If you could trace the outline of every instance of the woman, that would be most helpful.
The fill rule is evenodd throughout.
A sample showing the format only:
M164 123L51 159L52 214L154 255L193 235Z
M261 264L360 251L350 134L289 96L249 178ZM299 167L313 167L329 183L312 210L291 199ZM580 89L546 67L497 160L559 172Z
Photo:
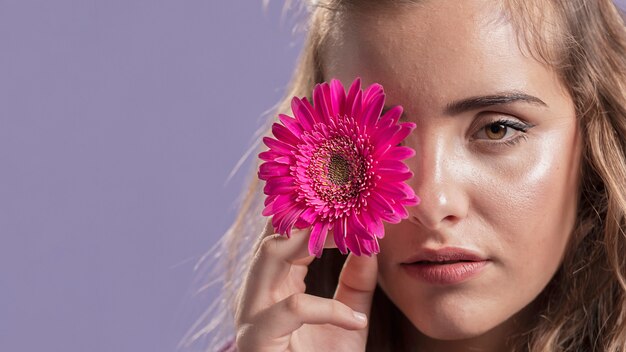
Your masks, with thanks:
M397 224L386 224L378 256L343 256L334 249L325 250L320 259L308 255L306 248L307 230L292 234L290 239L280 236L269 226L253 240L249 237L261 231L258 218L262 204L262 185L254 178L239 216L225 239L231 254L229 268L237 267L236 257L244 252L245 264L238 267L245 281L238 280L236 269L226 273L225 295L235 316L236 348L244 351L626 351L626 108L626 33L622 16L610 0L531 1L457 0L327 0L312 6L308 39L288 92L277 112L289 115L290 97L310 95L314 84L338 78L345 84L360 76L365 86L378 81L385 89L387 106L403 105L406 120L418 125L404 143L416 150L416 156L406 161L415 176L407 182L421 199L420 205L409 208L409 218ZM422 276L424 265L444 267L443 260L470 259L481 263L481 269L460 281ZM255 242L253 247L245 247L246 240Z

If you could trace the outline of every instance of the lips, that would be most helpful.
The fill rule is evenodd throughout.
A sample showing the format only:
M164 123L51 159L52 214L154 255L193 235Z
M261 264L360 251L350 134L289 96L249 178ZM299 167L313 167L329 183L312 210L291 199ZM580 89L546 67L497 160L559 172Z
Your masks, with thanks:
M422 249L417 253L406 259L402 264L451 264L461 262L476 262L485 261L488 259L475 251L457 247L446 247L439 249L432 249L426 248Z
M479 275L488 265L490 261L484 256L476 252L467 249L455 247L448 247L435 250L426 248L421 250L416 254L408 258L402 265L407 274L423 282L433 285L452 285L459 284Z

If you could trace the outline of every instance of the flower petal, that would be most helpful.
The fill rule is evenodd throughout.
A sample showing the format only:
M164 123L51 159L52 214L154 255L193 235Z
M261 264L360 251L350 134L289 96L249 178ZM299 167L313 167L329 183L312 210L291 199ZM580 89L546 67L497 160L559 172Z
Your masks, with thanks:
M399 219L396 214L392 206L383 198L377 193L371 193L367 199L368 201L368 205L372 207L373 209L377 211L378 215L384 220L388 222L395 223L399 222Z
M307 209L301 214L301 218L309 223L313 223L316 219L318 215L318 213L311 207L307 207Z
M394 160L388 159L389 160L382 159L384 160L379 160L377 165L376 166L375 170L382 170L384 169L391 170L402 173L405 172L409 172L410 170L407 165L403 162L398 160Z
M266 182L264 189L264 193L269 195L270 194L281 194L290 193L296 190L298 186L294 182L294 178L291 176L281 176L269 178Z
M357 237L353 232L352 228L348 225L347 224L346 233L347 233L345 238L347 247L353 254L359 256L362 254L360 246L360 244Z
M295 163L295 158L291 155L282 155L284 156L280 156L274 159L275 162L283 164L290 164L290 165Z
M279 194L271 204L267 206L272 208L271 209L268 215L265 216L276 214L280 214L284 212L295 204L297 202L293 199L291 194Z
M279 140L269 137L263 137L263 142L272 150L286 154L290 154L295 150L294 146Z
M373 155L376 159L377 158L389 149L387 148L392 145L390 141L394 135L398 133L402 128L398 125L392 125L392 126L379 130L375 131L372 136L373 145L375 149Z
M263 180L267 180L271 177L278 176L285 176L289 175L290 171L290 167L289 165L272 162L265 162L260 165L258 174L259 178Z
M403 200L403 204L406 206L415 206L420 204L421 200L417 195L415 195L411 197Z
M398 183L386 182L381 182L376 185L376 188L372 192L382 193L383 198L400 199L404 199L410 196L406 194L402 188L398 187Z
M362 251L362 254L366 254L366 255L371 257L371 254L378 253L380 252L380 248L376 237L372 238L374 239L360 239L360 243Z
M362 216L359 214L353 214L349 216L348 223L353 232L358 238L363 239L370 239L374 237L373 233L369 232L367 226L362 223L360 217Z
M316 122L315 114L313 109L308 107L308 102L305 97L302 100L294 97L291 102L291 107L295 117L298 122L300 123L304 130L311 130Z
M336 79L331 79L331 100L334 113L341 116L345 114L344 107L345 109L346 98L345 91L340 81Z
M258 156L261 160L268 161L273 161L277 158L284 155L284 154L276 152L277 151L272 150L268 150L258 154Z
M379 95L374 97L371 103L367 104L364 110L362 117L362 124L369 127L374 126L380 116L384 104L385 96L383 95Z
M359 256L365 254L369 256L373 253L379 251L378 243L375 236L367 231L367 229L359 222L358 215L353 215L348 218L347 223L348 229L346 239L348 248L356 255Z
M403 112L403 107L399 105L396 105L389 109L380 119L377 124L378 127L382 128L390 126L397 123L399 119Z
M398 216L402 219L404 219L408 218L408 213L406 209L402 204L398 202L393 202L395 203L391 204L397 216Z
M275 200L278 195L268 195L264 201L264 205L267 206Z
M287 237L291 237L291 230L298 219L300 215L304 209L300 207L300 205L296 204L283 213L285 214L281 219L278 225L278 233L287 235Z
M363 101L364 105L368 105L374 101L374 99L377 99L379 95L384 95L384 91L382 86L378 83L372 83L364 92L363 97Z
M313 225L310 236L308 247L309 253L316 256L318 258L320 258L323 250L323 248L328 231L329 223L325 222L318 222Z
M333 107L332 100L332 94L330 85L327 83L322 86L322 89L324 98L324 102L326 106L326 110L328 111L328 121L330 122L331 119L336 117L336 112Z
M346 216L334 222L334 227L333 233L334 237L334 241L337 246L339 250L342 254L347 254L346 243Z
M262 211L262 215L265 216L269 216L274 215L273 211L272 210L272 204L268 204L270 205L266 205L264 209Z
M417 201L414 198L416 197L415 192L409 185L403 182L398 182L400 183L394 183L394 186L400 189L407 195L403 200L404 201L405 200L409 202L410 203L411 201L409 200L413 199L413 201Z
M316 84L310 98L293 98L290 103L295 117L278 114L278 122L271 126L274 138L266 137L262 140L270 149L259 154L259 158L264 161L259 167L258 178L265 181L264 191L267 196L264 203L263 215L272 215L272 224L277 231L289 237L293 228L312 227L308 245L309 253L318 257L322 255L324 243L331 231L339 252L370 255L380 251L378 240L384 236L384 222L396 223L409 214L407 207L419 203L419 199L412 188L403 182L414 175L402 160L415 156L415 151L408 147L396 146L416 127L414 123L398 123L403 111L402 106L394 106L381 117L385 96L381 84L375 83L362 91L360 77L356 77L347 92L340 81L336 79ZM345 159L356 174L350 174L358 188L351 189L353 184L343 185L326 182L326 157L345 152L351 155ZM361 162L368 162L362 176L358 171ZM344 138L341 143L333 144L328 142L338 137ZM320 172L311 173L312 167Z
M298 228L299 229L304 229L310 227L312 224L299 217L296 221L294 225L294 227Z
M382 239L385 235L385 226L383 225L383 221L381 218L373 216L369 213L370 212L365 211L363 213L367 214L367 216L371 216L372 218L373 224L372 222L373 227L370 231L377 237Z
M415 154L415 150L409 147L403 146L394 146L390 148L382 155L385 159L398 160L402 160L407 159L414 156Z
M279 119L294 135L299 136L303 133L302 127L301 126L297 120L287 115L281 114L279 114Z
M394 145L398 144L400 142L405 139L416 126L415 123L410 122L400 123L400 130L390 138L389 143L389 144Z
M349 89L349 91L346 98L346 105L345 107L344 114L348 114L352 116L352 109L358 92L361 91L361 82L360 77L356 77L354 81L352 83Z
M372 215L369 211L361 211L361 215L363 222L367 227L369 232L375 236L379 238L384 238L384 227L381 218L377 216Z
M290 131L289 129L282 125L275 122L272 126L272 132L275 137L279 140L283 141L291 145L297 145L301 142L299 138Z
M352 117L357 121L360 121L360 117L362 113L362 92L358 91L353 101L352 108L350 115Z
M395 170L385 169L379 169L375 171L377 175L381 176L383 182L400 182L405 181L409 179L413 176L413 173L409 171L410 172L399 172Z
M324 82L316 84L313 94L313 105L319 119L323 123L327 124L329 121L329 117L332 116L332 111L329 111L327 101L326 103L327 92L329 96L329 89L328 84Z

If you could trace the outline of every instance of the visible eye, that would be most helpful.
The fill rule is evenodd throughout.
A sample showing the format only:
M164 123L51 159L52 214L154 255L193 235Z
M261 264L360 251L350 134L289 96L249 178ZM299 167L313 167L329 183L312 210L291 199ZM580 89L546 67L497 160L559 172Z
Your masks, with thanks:
M504 138L509 131L507 126L502 124L491 124L486 126L484 130L486 134L489 139L500 139Z
M512 120L500 119L486 125L477 132L477 139L485 139L495 141L490 143L503 144L511 146L519 142L521 138L528 138L525 134L528 130L534 126Z

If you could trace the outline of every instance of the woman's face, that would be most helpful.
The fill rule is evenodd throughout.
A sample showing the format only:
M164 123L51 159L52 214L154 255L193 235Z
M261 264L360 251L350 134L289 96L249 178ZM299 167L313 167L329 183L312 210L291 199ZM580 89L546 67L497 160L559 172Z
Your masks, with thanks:
M416 150L416 156L405 160L415 175L408 181L422 202L409 210L409 219L386 227L386 236L380 240L379 285L426 339L449 340L474 339L498 331L503 334L513 317L536 298L553 276L560 264L575 221L579 176L580 138L572 99L551 70L521 52L516 43L514 30L490 1L425 1L421 7L390 10L369 16L349 15L333 28L332 43L325 48L324 79L337 78L348 84L359 75L365 87L376 81L385 88L387 106L402 105L408 121L418 125L404 143ZM488 260L480 272L460 282L452 283L431 282L408 273L406 263L422 250L457 247L470 250ZM507 102L498 96L514 94L528 97ZM467 99L481 104L454 104Z

